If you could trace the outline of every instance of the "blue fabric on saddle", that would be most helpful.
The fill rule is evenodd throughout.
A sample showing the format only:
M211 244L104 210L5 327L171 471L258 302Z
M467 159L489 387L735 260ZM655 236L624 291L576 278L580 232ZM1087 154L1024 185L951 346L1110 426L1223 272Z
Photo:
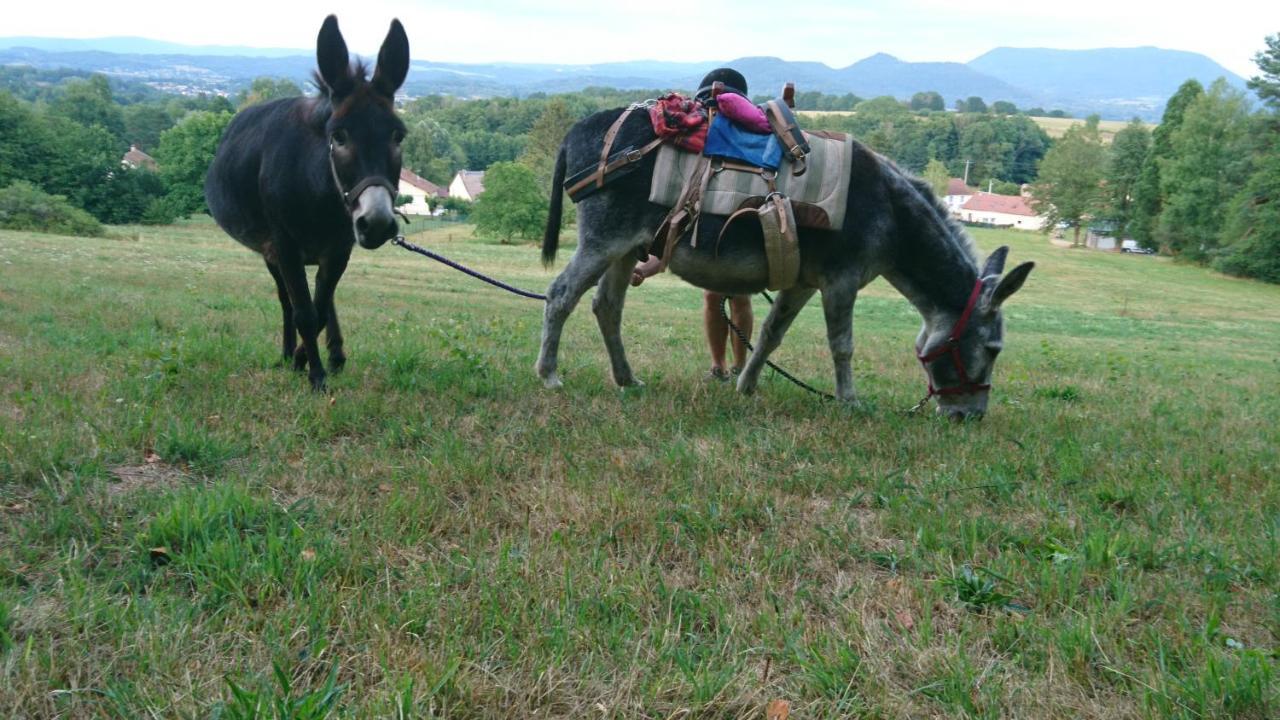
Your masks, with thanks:
M770 170L777 170L781 163L783 155L783 148L774 134L763 135L751 132L741 127L726 117L717 114L713 118L708 131L703 154L707 156L727 158Z

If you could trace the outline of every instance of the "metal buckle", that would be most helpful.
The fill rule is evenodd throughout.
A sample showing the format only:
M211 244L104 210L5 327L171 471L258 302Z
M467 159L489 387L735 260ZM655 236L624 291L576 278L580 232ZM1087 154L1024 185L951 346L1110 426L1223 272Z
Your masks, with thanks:
M638 149L634 149L626 153L625 158L628 163L632 163L640 161L643 157L643 153Z

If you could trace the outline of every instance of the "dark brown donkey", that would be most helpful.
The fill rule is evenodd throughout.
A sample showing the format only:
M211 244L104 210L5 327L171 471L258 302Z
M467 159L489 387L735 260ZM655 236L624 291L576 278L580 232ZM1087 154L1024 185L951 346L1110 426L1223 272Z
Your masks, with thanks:
M312 388L323 389L326 375L317 346L318 331L325 328L331 371L338 372L344 364L343 340L333 302L334 291L346 267L354 244L375 250L398 233L394 204L401 163L400 145L406 128L395 113L393 97L408 73L409 43L400 21L394 19L381 48L372 80L361 62L352 65L335 16L326 17L317 38L319 96L282 99L244 109L228 125L206 179L205 194L213 217L229 235L263 256L277 288L283 319L283 355L298 371L308 368ZM318 264L313 301L304 266Z

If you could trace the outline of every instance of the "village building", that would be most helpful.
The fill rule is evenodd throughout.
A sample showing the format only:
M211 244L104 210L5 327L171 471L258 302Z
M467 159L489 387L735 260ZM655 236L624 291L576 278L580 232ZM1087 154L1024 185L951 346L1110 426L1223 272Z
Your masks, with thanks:
M962 204L955 214L962 222L1037 231L1042 229L1047 221L1031 208L1025 196L1012 196L981 192L977 192Z
M979 191L969 186L962 179L956 178L951 178L948 182L946 193L943 199L947 209L952 215L958 215L961 206L965 203Z
M153 158L135 145L131 145L129 151L124 154L121 160L121 165L133 169L137 169L141 168L152 171L157 171L157 163Z
M419 215L426 215L439 214L443 212L440 201L449 195L448 189L431 182L407 169L401 169L398 188L398 195L410 197L411 201L399 206L400 210L408 214Z
M456 174L448 189L448 196L472 202L484 191L484 171L461 170Z

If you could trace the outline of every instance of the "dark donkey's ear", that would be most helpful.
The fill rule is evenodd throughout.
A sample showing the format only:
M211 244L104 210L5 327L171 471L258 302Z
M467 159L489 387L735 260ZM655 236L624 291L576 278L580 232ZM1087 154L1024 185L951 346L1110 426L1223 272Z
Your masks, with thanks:
M1000 307L1005 300L1021 288L1030 272L1034 267L1034 262L1027 262L1017 266L1006 275L1001 278L992 293L987 307L993 310Z
M408 38L402 25L398 19L393 19L388 33L381 47L372 83L375 90L388 98L394 98L394 93L403 83L407 75L410 59Z
M327 87L331 97L344 95L354 89L350 70L348 49L339 29L336 16L330 14L324 21L317 38L317 61L320 77Z
M988 277L994 275L1000 275L1003 271L1009 250L1009 246L1001 246L991 253L987 259L981 274L982 277Z

